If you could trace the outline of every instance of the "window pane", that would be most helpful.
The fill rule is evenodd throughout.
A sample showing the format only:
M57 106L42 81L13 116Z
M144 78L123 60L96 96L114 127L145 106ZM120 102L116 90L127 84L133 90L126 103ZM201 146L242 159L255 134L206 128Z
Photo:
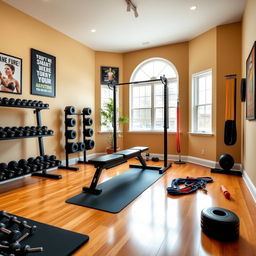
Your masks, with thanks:
M199 106L198 109L198 118L197 116L198 124L198 131L201 132L210 132L211 130L211 107L209 106Z
M154 82L152 83L131 85L131 105L130 103L131 112L130 129L135 130L163 130L163 121L164 117L163 113L164 101L164 85L160 82ZM167 61L160 59L156 58L142 64L136 71L132 78L132 81L137 81L148 80L154 78L160 78L161 75L165 75L167 78L176 78L177 74L175 70ZM169 106L171 107L169 113L169 119L170 129L174 131L176 130L176 111L178 88L178 84L175 80L169 83Z

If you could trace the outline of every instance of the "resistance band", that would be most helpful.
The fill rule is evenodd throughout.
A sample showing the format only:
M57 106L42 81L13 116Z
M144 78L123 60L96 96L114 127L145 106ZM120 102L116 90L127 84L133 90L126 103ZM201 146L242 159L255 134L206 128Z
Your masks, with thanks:
M176 149L177 153L180 153L181 152L180 143L180 114L179 105L179 101L177 101L177 107L176 111L177 117L177 124L176 139Z
M226 90L226 97L225 116L225 120L224 137L224 141L226 145L233 145L235 144L237 139L236 120L236 75L227 75L229 76L225 76L226 80L225 82Z
M198 189L203 189L206 193L207 191L205 188L207 183L212 182L213 182L213 179L210 177L198 177L196 178L192 177L188 177L186 178L179 178L172 180L171 186L166 188L168 189L167 190L168 194L173 195L182 195L189 194L197 190ZM180 185L185 185L181 187L180 186Z

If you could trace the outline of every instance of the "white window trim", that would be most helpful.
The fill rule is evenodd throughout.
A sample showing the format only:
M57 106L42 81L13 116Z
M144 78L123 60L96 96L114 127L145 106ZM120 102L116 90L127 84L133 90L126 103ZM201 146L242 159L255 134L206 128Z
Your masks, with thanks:
M177 76L174 78L168 78L168 83L175 82L177 82L177 88L178 92L177 96L179 97L179 75L177 70L174 64L171 62L165 59L161 58L150 58L140 63L134 70L131 76L131 77L130 81L132 82L135 75L140 67L149 62L153 60L162 60L169 64L173 69L175 72ZM133 99L132 92L132 85L129 85L129 121L129 132L135 132L144 133L142 132L148 133L146 132L154 133L158 133L162 131L162 129L158 129L154 130L150 129L151 130L132 130L132 119L133 121L132 114L132 97ZM153 97L153 101L154 101L153 92L153 84L151 84L151 97ZM176 133L176 131L167 131L171 133ZM151 121L153 122L154 121L151 117ZM152 112L151 115L154 115ZM149 84L151 83L146 83ZM151 127L153 126L152 124Z
M192 93L191 112L191 131L188 133L195 135L213 135L213 110L212 112L213 106L213 82L212 83L211 91L212 89L211 109L211 131L204 131L206 132L198 131L197 128L197 114L195 110L194 111L195 106L195 102L198 100L196 98L198 94L195 89L196 83L196 79L200 76L205 75L209 73L211 73L211 77L214 77L212 76L213 72L212 69L208 69L206 70L205 70L192 74ZM205 105L210 105L208 104L202 104ZM212 82L213 80L212 78Z

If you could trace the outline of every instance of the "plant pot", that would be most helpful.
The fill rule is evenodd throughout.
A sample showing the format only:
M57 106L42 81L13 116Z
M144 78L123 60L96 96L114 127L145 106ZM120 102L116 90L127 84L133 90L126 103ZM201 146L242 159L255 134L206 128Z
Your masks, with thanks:
M114 148L112 147L107 147L106 150L107 154L111 154L114 153ZM118 152L120 149L120 147L118 147L117 150Z

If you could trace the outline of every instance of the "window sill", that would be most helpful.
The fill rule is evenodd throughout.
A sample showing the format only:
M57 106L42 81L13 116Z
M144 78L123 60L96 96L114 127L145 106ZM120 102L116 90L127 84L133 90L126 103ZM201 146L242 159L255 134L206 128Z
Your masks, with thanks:
M149 130L151 131L128 131L128 133L135 134L163 134L164 131L155 131ZM168 134L176 134L176 132L168 132Z
M206 136L211 137L209 136L214 136L214 133L209 133L195 132L189 132L190 135L197 136Z

